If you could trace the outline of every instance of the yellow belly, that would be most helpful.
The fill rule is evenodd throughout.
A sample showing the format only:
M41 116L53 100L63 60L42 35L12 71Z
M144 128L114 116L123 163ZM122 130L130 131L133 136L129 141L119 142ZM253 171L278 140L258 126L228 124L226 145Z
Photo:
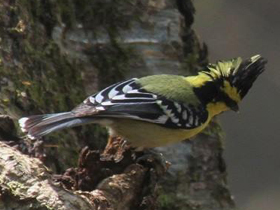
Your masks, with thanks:
M169 144L178 142L192 137L204 129L208 125L209 119L206 123L199 127L194 129L172 129L146 122L136 120L126 119L112 119L113 123L110 126L111 131L112 129L113 135L123 136L132 146L137 147L156 147L163 146Z

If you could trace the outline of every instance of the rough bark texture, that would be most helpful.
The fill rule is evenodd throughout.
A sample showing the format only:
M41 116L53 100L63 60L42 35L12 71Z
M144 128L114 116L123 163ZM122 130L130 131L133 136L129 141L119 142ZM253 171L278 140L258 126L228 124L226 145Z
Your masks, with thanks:
M191 26L194 20L194 9L191 0L157 0L133 1L129 0L115 1L93 0L95 1L79 0L56 1L48 0L11 0L0 3L0 56L0 83L1 87L0 98L0 113L8 115L15 120L23 115L54 112L70 110L88 95L112 83L129 77L160 73L193 74L207 64L207 50L205 45L200 43ZM0 123L0 138L9 145L17 148L21 153L1 143L0 158L0 183L1 195L0 206L2 210L20 206L24 209L85 209L89 208L112 209L180 209L221 210L234 208L234 203L227 188L225 165L222 158L222 145L219 125L215 121L200 135L193 140L158 149L171 164L164 176L161 163L153 159L138 165L135 160L140 155L125 149L112 158L120 162L116 162L109 159L100 160L100 154L95 150L105 147L106 130L95 126L85 126L50 135L41 142L23 141L16 133L15 127L8 116L2 116ZM57 173L65 172L64 174L55 176L53 181L43 163ZM81 151L78 166L74 168L77 162L79 151L85 146L89 146ZM106 151L116 151L108 146ZM34 157L40 158L41 162Z
M52 180L51 174L41 161L35 158L31 158L12 148L4 143L0 142L0 184L1 196L0 209L6 210L19 209L23 210L28 209L42 209L81 210L93 209L104 210L112 209L121 210L126 210L131 209L136 206L135 202L139 205L138 197L143 188L143 182L147 177L148 169L138 164L132 164L125 168L122 173L110 176L99 183L97 187L91 191L71 191L64 189L60 183Z

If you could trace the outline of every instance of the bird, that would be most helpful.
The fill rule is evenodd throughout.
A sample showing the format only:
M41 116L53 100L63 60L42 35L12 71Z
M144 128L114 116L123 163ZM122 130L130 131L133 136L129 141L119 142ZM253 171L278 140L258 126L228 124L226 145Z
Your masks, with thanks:
M188 76L164 74L145 76L141 78L134 78L114 84L94 94L89 96L79 105L71 111L51 114L36 115L25 117L19 119L19 125L22 131L31 139L38 139L52 132L66 128L91 123L99 124L108 128L109 138L122 137L133 147L151 148L156 147L163 146L189 139L202 131L209 123L213 117L227 110L239 111L238 105L245 96L257 78L265 69L266 59L259 55L255 55L247 59L243 59L239 57L224 61L218 61L215 63L210 63L195 75Z

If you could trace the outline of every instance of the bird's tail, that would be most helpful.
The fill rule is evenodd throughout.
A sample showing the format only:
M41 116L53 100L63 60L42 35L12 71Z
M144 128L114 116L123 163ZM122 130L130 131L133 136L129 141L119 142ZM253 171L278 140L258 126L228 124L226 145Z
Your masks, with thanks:
M77 117L71 112L65 112L61 113L51 114L41 115L37 115L26 117L19 119L19 124L22 131L26 133L29 138L34 139L39 138L54 131L56 131L62 129L79 125L88 123L94 119L92 118L81 118Z

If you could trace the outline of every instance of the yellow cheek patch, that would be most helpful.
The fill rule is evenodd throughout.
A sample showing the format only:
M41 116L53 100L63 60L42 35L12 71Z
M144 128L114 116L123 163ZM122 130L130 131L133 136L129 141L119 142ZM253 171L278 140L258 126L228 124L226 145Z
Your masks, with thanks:
M240 94L238 93L237 88L231 86L229 82L228 81L224 81L224 83L222 89L230 98L237 102L240 102L241 100Z

